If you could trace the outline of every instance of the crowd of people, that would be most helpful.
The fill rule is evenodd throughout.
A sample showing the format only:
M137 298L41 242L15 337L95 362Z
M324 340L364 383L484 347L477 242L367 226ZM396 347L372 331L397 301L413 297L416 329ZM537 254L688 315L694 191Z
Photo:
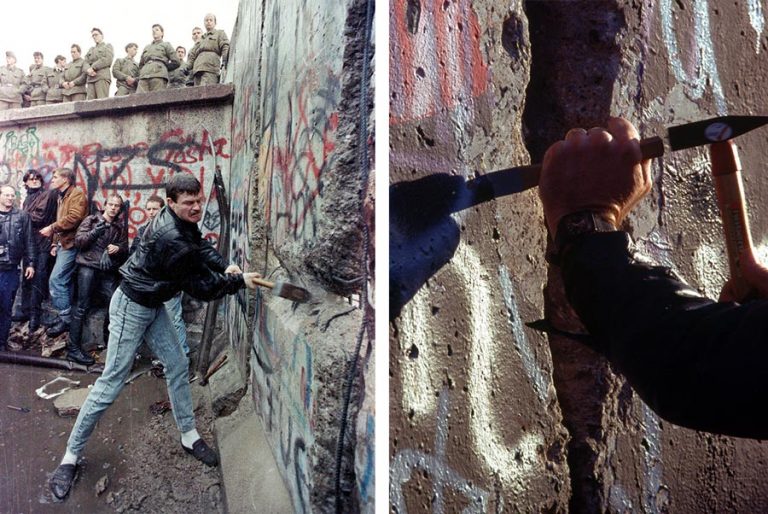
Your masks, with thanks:
M174 47L163 39L165 31L160 23L152 25L152 42L145 46L137 62L138 44L131 42L125 46L126 57L115 59L113 46L105 42L102 30L96 27L90 30L94 44L83 56L81 46L73 43L70 48L71 61L61 54L54 57L54 67L44 66L44 55L38 51L33 54L34 61L26 75L17 65L17 58L13 51L6 51L6 66L0 68L0 110L77 101L107 98L113 77L117 86L115 96L122 96L171 88L217 84L227 64L229 52L229 41L225 31L216 28L216 16L210 13L204 17L205 32L199 27L192 28L193 45L188 54L185 46Z

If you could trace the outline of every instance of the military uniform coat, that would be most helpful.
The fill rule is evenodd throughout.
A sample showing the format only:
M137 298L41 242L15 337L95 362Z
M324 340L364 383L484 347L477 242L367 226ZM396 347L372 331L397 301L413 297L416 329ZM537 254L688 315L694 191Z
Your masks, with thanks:
M129 90L134 91L136 90L138 84L139 68L138 64L132 59L128 57L116 59L112 67L112 74L116 80L116 83L118 88L122 87ZM129 76L137 79L133 86L129 86L126 81Z
M22 101L21 95L24 79L24 74L22 70L16 67L10 68L7 66L2 66L0 69L0 101L11 103L16 103L20 104Z
M32 102L44 102L48 91L52 85L48 80L48 76L51 68L41 65L30 65L30 73L25 77L24 86L24 93L30 96Z
M174 49L170 43L163 41L154 41L148 45L143 50L139 64L140 70L139 78L143 79L160 78L169 79L169 72L179 67L180 61Z
M109 84L111 81L110 69L114 58L114 52L111 44L107 43L102 42L90 48L84 57L85 64L83 68L84 73L89 67L98 73L94 76L85 75L88 83L96 82L99 80L106 80Z
M64 69L60 70L54 67L55 68L48 68L47 75L47 79L49 87L45 99L47 104L62 102L62 95L63 89L60 84L62 80Z
M63 96L68 97L79 93L86 94L86 89L85 85L87 76L85 73L85 62L83 58L80 58L68 64L62 76L62 82L74 82L74 87L62 90Z
M224 30L214 30L208 32L203 35L198 43L194 46L190 52L188 60L189 66L192 70L192 74L194 75L200 72L205 72L219 74L222 62L226 65L228 57L230 43Z

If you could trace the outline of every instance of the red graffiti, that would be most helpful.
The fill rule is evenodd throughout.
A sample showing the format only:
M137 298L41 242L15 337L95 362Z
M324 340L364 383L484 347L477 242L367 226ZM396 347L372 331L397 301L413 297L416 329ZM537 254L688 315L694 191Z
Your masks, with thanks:
M440 0L428 0L419 4L402 0L393 0L390 13L390 88L391 92L390 113L390 123L398 123L430 116L441 109L451 109L461 102L477 97L486 91L490 84L490 72L482 56L480 44L481 30L470 0L460 0L445 4Z

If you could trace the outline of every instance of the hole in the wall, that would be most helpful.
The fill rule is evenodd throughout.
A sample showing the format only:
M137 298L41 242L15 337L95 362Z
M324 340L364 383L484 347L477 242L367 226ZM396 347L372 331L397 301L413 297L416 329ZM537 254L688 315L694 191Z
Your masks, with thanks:
M417 126L416 129L419 140L425 145L429 147L434 147L435 145L435 140L432 138L427 137L427 136L421 127L422 126Z
M432 306L431 308L431 312L433 316L437 315L440 309L440 308L436 306Z
M414 343L410 348L408 352L408 357L413 360L417 359L419 355L419 351L417 346Z
M452 356L453 354L453 350L452 345L448 344L447 347L447 354L448 356Z
M424 70L422 67L418 67L416 70L416 74L421 78L425 78L426 75Z
M419 0L408 0L406 7L406 20L408 31L412 34L416 34L418 29L421 8Z
M524 27L522 22L518 16L513 14L503 22L502 37L502 45L505 50L514 61L519 60L521 52L520 44L525 40Z
M495 226L493 229L492 237L494 241L499 241L500 238L500 234L497 228Z

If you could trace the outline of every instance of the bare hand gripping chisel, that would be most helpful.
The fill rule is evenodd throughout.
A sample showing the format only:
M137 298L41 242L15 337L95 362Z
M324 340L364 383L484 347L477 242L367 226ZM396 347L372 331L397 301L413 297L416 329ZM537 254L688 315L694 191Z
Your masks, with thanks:
M640 143L643 159L649 159L662 156L665 152L666 147L673 151L701 146L732 139L768 123L768 116L723 116L695 122L669 127L664 138L658 136L642 139ZM466 208L496 198L520 192L538 186L541 169L541 164L531 164L492 172L467 181L466 187L474 193L467 198L462 208Z

